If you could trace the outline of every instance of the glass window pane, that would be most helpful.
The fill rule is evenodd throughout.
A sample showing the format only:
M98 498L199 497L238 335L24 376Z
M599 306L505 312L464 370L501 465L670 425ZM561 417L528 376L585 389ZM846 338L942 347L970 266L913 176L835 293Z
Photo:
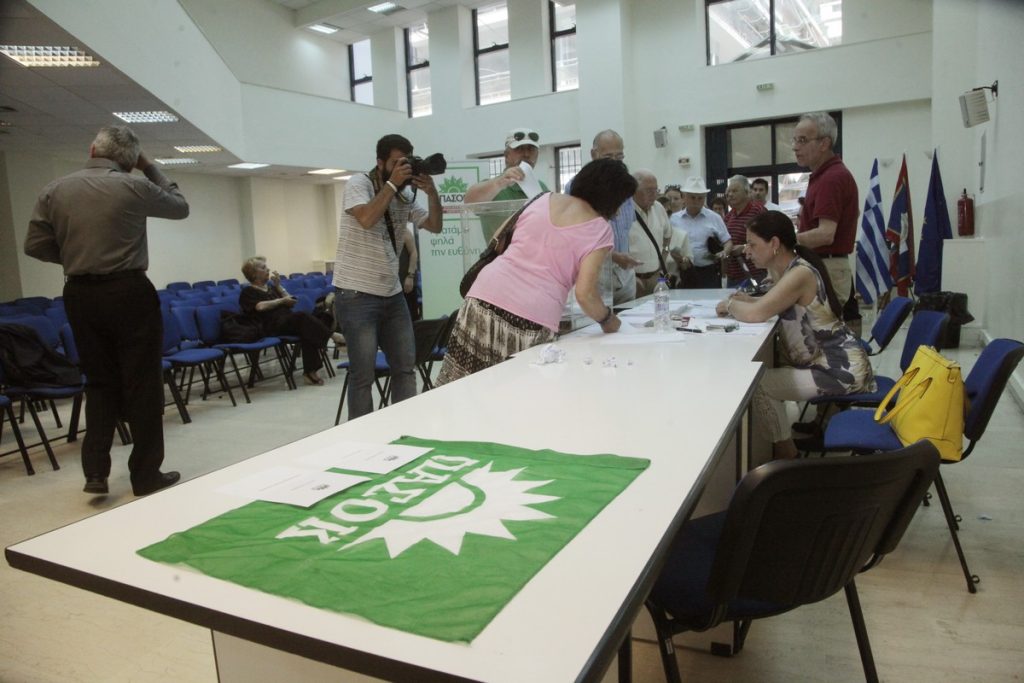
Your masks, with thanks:
M479 80L478 84L479 100L481 105L506 101L510 100L509 51L506 49L480 55L478 59L478 66Z
M793 219L795 225L801 206L799 200L802 194L806 189L810 174L809 172L801 173L779 174L779 183L778 203L781 210Z
M797 121L775 124L776 158L775 163L778 164L796 163L796 159L795 154L792 148L792 140L797 123Z
M576 10L575 3L562 2L554 0L554 25L551 29L556 32L567 30L574 29L576 25Z
M576 34L569 34L555 38L554 42L555 66L555 91L578 89L578 63L576 49Z
M761 125L751 127L737 128L730 130L728 143L730 167L765 166L772 164L771 145L771 125Z
M708 6L708 31L710 63L712 65L765 57L770 55L770 24L768 10L768 3L755 0L729 0Z
M842 0L776 0L776 54L782 54L837 45L842 43Z
M498 157L488 157L489 165L489 177L493 178L502 175L505 170L505 163L504 156L500 156Z
M582 149L580 146L561 148L558 151L558 171L559 175L557 191L561 191L570 180L579 172L582 167Z
M372 82L363 82L365 83L356 84L353 89L354 93L354 101L357 103L369 105L373 105L373 89Z
M351 44L352 66L352 72L356 80L372 76L372 67L370 47L370 40L367 39Z
M412 66L429 61L429 37L427 23L417 25L407 28L408 34L409 53L407 56L407 65Z
M502 2L481 7L477 11L478 49L485 49L497 45L507 45L509 41L508 36L508 20L506 3Z
M417 117L430 115L432 111L431 98L430 69L428 66L410 71L408 76L410 80L411 104L411 117Z

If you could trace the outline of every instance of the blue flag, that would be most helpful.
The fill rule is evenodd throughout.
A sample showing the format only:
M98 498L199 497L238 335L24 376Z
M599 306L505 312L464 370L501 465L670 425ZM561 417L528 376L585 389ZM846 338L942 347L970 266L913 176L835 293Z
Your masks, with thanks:
M871 304L891 289L894 283L889 271L888 252L885 242L885 230L878 170L877 158L873 163L868 192L866 197L856 245L856 288L865 303Z
M887 226L886 239L892 246L890 257L890 271L897 287L899 296L907 296L914 279L915 270L914 251L915 244L914 237L912 211L906 160L904 154Z
M932 156L932 165L925 207L924 220L921 230L915 290L918 294L932 292L941 291L941 276L943 252L943 239L952 239L952 230L939 167L937 149Z

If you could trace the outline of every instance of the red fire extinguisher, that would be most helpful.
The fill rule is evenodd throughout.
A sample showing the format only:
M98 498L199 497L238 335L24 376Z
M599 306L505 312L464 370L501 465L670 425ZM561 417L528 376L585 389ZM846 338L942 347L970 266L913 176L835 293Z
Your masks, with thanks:
M959 198L957 205L957 216L958 234L961 236L974 236L974 200L973 195L968 195L965 187Z

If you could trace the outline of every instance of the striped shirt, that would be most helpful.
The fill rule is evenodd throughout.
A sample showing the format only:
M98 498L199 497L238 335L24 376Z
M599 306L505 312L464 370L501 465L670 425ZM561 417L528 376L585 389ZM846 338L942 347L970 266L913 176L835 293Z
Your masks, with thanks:
M383 217L371 228L365 229L351 213L352 208L370 203L375 194L371 180L366 174L354 175L347 183L343 200L343 212L340 220L334 274L332 284L338 289L348 289L383 297L394 296L402 291L399 275L399 259L392 245L387 226ZM417 203L404 203L395 195L388 208L396 234L396 240L400 240L401 232L410 220L418 228L428 217L428 212Z

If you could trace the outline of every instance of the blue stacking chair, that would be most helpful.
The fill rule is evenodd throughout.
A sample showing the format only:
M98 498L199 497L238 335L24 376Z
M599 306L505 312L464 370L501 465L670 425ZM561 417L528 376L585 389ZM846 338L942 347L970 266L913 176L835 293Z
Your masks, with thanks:
M191 290L192 288L191 284L183 281L173 282L167 284L166 289L170 291L176 292L184 290Z
M237 314L241 312L241 310L237 295L227 295L229 296L212 297L210 305L215 305L223 311Z
M164 334L164 360L170 363L173 371L182 370L181 384L185 384L185 370L188 370L188 379L183 402L187 404L190 396L195 370L199 369L204 388L202 396L203 401L211 393L209 379L211 374L217 377L222 391L227 393L233 406L237 405L229 384L224 373L226 355L223 350L211 348L198 348L180 349L182 336L175 316L167 311L162 311Z
M945 332L950 317L946 313L934 311L918 311L912 319L903 348L900 363L901 373L906 371L920 346L928 346L937 347ZM883 401L898 379L880 375L875 376L877 387L874 392L865 392L840 395L832 395L816 397L809 400L801 413L801 418L809 405L821 405L834 404L843 410L852 407L876 407ZM828 412L820 409L819 416L824 417Z
M866 680L879 681L855 582L857 574L871 569L896 548L940 465L936 447L924 441L897 452L856 458L774 461L749 471L737 486L725 511L685 521L673 541L662 569L646 601L656 629L666 678L673 683L681 681L672 636L685 631L705 631L723 622L733 621L737 653L742 647L752 620L781 614L807 604L818 602L844 590Z
M881 312L871 329L871 337L867 340L860 340L869 356L879 355L888 345L912 311L913 303L909 297L894 297Z
M1009 339L997 339L986 346L965 379L964 384L968 407L964 425L964 436L970 442L963 454L961 461L969 456L982 436L1010 377L1024 356L1024 343ZM865 453L894 450L902 447L902 443L890 425L875 423L873 410L852 410L834 416L827 427L824 438L825 451L851 451L855 453ZM969 591L973 594L980 579L969 570L957 533L961 517L954 514L941 474L936 474L935 485ZM944 460L942 464L956 464Z
M27 475L34 475L35 472L30 459L28 449L25 443L19 427L18 422L13 410L11 398L3 394L0 394L0 439L2 439L4 421L6 416L6 420L11 426L11 431L14 436L26 470ZM0 453L0 456L15 452L13 451ZM0 367L0 375L4 371Z
M254 342L242 343L225 343L221 341L221 311L219 307L211 305L199 307L196 311L199 332L204 343L226 354L247 403L251 403L247 387L253 387L259 373L259 357L265 350L273 350L283 372L289 390L295 389L295 384L289 372L289 364L286 351L283 347L282 340L277 337L265 337ZM249 376L247 382L243 382L239 368L234 357L238 353L244 354L249 360Z
M390 385L390 368L382 351L378 351L375 360L375 377L374 381L380 395L380 402L378 407L382 408L387 405ZM337 411L335 425L340 424L343 407L346 397L349 380L349 376L348 372L351 366L350 362L347 360L337 364L337 369L346 371L345 379L343 383ZM384 384L380 384L383 378Z
M300 340L298 336L292 335L277 335L285 345L288 352L289 362L289 374L294 373L297 363L297 359L300 353ZM301 312L312 314L315 308L315 298L305 290L300 289L292 293L298 303L291 309L295 312ZM330 377L334 377L335 373L332 367L332 363L328 356L325 348L319 351L326 371Z
M215 283L220 286L239 287L239 281L235 278L230 278L228 279L219 280Z
M203 291L209 288L216 286L216 283L212 280L204 280L200 281L192 282L192 288L195 290Z

